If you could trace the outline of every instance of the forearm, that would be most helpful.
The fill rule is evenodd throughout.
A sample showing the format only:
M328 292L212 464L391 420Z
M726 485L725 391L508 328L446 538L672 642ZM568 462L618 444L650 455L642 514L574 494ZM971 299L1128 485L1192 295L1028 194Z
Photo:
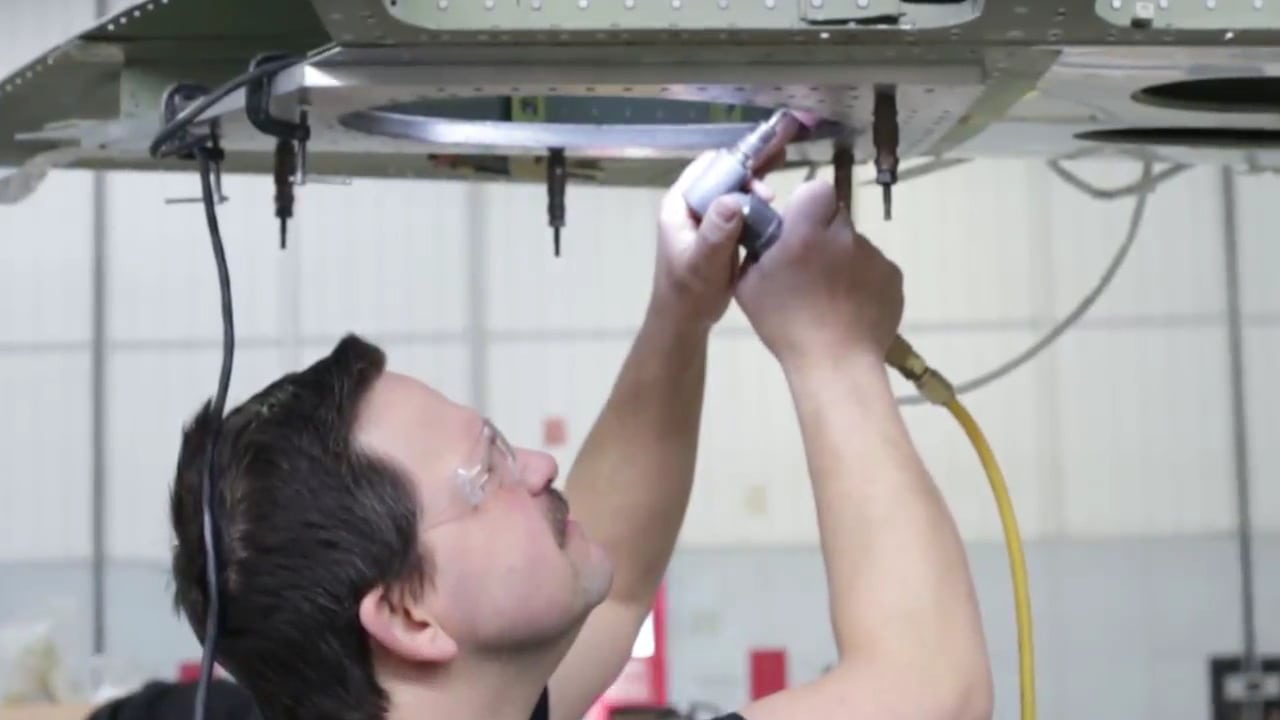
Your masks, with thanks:
M708 337L707 329L687 326L675 315L651 309L624 363L604 409L588 435L568 477L565 490L576 518L592 538L604 547L615 564L612 599L646 604L650 603L672 554L688 501L695 465L705 380Z
M851 359L820 360L806 366L788 368L788 376L799 417L817 505L822 547L829 580L833 623L841 662L884 674L889 684L902 677L944 691L949 682L954 693L983 692L989 680L985 644L963 544L941 496L914 448L896 404L882 360L868 356Z

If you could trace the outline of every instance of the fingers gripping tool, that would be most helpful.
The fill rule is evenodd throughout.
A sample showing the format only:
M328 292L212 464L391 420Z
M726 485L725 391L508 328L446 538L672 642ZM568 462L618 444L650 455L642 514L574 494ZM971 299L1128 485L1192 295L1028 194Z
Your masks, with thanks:
M742 207L743 227L739 243L745 248L747 261L755 261L777 241L782 231L783 223L780 215L770 204L749 189L757 167L780 136L787 141L804 125L788 111L783 108L754 129L733 146L718 150L709 162L705 170L688 185L683 194L685 202L699 220L705 217L713 202L721 196L729 196Z

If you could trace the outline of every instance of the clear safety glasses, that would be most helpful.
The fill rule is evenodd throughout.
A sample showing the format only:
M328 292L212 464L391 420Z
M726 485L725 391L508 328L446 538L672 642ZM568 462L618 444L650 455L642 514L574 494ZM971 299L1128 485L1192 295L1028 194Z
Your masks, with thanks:
M487 418L476 440L451 477L447 494L443 499L427 503L427 529L458 519L473 510L490 494L504 487L520 484L521 480L516 453L505 437Z

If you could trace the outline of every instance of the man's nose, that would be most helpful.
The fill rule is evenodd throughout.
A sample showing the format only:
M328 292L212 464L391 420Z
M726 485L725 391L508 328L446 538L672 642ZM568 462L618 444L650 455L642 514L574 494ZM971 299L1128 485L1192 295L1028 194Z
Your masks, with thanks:
M531 494L537 494L546 490L558 478L558 464L555 458L547 452L525 449L520 449L519 454L519 464L523 471L522 476Z

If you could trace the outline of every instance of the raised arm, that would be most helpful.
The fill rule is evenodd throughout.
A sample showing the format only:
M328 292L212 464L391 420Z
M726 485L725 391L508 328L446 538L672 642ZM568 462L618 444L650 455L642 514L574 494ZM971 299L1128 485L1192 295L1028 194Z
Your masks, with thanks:
M977 720L991 718L992 693L989 661L964 549L951 516L912 442L894 400L884 363L885 352L896 333L902 314L902 281L900 271L852 227L829 185L815 181L798 189L789 204L783 239L741 279L737 298L762 339L780 361L789 384L800 424L813 486L830 596L830 607L839 660L833 671L814 683L766 698L742 711L747 720L817 717Z
M696 460L710 329L722 316L732 298L741 216L730 202L716 204L700 226L694 223L681 197L682 183L698 171L701 161L695 162L664 199L659 222L659 243L653 292L645 320L602 411L567 478L566 491L574 516L591 538L603 546L614 563L614 580L609 598L593 612L551 680L551 710L557 719L578 720L622 670L666 571L688 503Z

